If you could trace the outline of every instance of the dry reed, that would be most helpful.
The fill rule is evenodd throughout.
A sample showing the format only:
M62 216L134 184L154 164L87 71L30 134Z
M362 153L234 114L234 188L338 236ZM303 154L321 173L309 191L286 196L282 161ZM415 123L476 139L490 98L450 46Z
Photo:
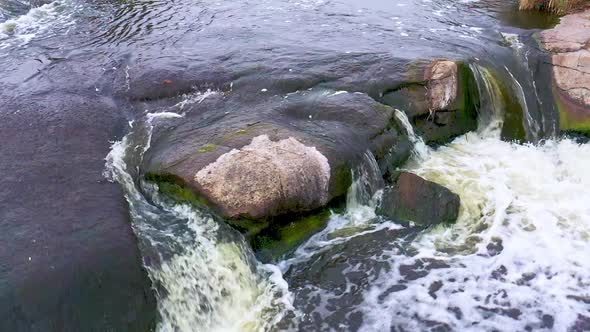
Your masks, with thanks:
M519 8L522 10L541 10L555 13L559 14L563 14L579 6L588 0L519 0Z

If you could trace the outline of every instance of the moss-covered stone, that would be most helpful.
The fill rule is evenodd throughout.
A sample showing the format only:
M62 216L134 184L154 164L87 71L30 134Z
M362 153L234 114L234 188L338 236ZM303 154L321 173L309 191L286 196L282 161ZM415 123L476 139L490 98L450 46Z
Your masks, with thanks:
M479 92L474 75L468 64L459 61L458 66L459 83L457 103L456 109L461 110L468 114L470 117L477 116L477 112L480 107L480 99Z
M290 253L314 234L324 228L328 223L331 213L329 209L324 209L316 213L307 215L292 217L285 217L282 221L275 218L269 227L254 235L247 237L258 258L263 261L273 261Z
M199 153L204 153L212 151L218 148L218 146L214 144L206 144L201 147L201 148L196 151Z
M330 209L326 208L310 214L297 214L257 220L245 219L225 219L225 222L243 234L261 260L270 261L289 253L314 234L325 227L331 214ZM161 194L177 203L188 204L200 209L208 209L207 201L196 194L184 184L182 180L173 175L159 175L150 173L145 175L145 180L157 184ZM330 205L337 210L340 201L336 200Z
M183 181L174 175L166 174L161 175L157 174L149 173L145 175L145 179L158 185L159 192L165 196L178 203L189 204L193 205L193 206L202 208L207 206L207 200L197 195L183 183Z
M568 132L572 132L588 136L590 136L590 116L584 116L585 112L577 110L582 107L571 102L568 102L554 87L554 95L556 96L555 100L559 111L559 126L561 131ZM577 115L576 113L580 113L582 115Z
M527 136L524 124L524 110L518 98L514 92L518 88L510 85L510 81L506 80L501 80L499 74L493 70L488 68L483 68L481 71L482 79L487 86L491 99L486 101L490 106L491 113L500 112L503 118L503 122L501 134L502 139L508 141L513 141L524 142ZM495 117L494 113L482 116L487 117Z
M503 115L503 123L501 135L501 139L508 141L515 141L522 142L526 141L526 130L524 124L524 110L518 98L514 93L516 87L509 87L508 84L498 79L496 75L492 74L492 80L495 84L501 98L501 104Z
M334 168L331 175L334 179L332 183L333 183L333 190L336 194L336 196L340 196L345 194L352 183L352 179L351 168L345 164Z

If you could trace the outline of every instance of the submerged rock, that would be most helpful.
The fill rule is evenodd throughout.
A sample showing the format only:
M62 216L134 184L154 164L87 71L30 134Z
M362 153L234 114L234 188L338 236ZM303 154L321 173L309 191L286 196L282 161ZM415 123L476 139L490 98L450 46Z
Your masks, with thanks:
M428 63L416 63L408 69L408 82L396 90L387 94L383 98L385 103L404 110L419 133L428 144L443 144L455 137L477 128L477 110L479 106L479 98L476 84L472 72L465 64L447 60L435 60Z
M422 178L414 174L406 172L402 172L393 186L384 190L381 203L377 210L377 213L392 219L406 222L411 221L417 224L426 226L444 223L450 223L455 222L459 214L460 202L459 196L446 188L440 185Z
M541 32L540 38L545 49L552 53L554 91L560 114L560 129L576 131L590 135L590 9L582 12L568 15L562 18L560 23L555 28Z

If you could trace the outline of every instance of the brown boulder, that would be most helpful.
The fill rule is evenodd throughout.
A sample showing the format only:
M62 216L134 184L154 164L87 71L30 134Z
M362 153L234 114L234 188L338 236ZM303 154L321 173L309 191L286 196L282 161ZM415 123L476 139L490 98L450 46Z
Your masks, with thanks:
M402 172L393 186L386 189L383 194L381 203L376 213L406 224L410 221L420 225L428 226L443 223L450 223L455 222L459 214L460 202L459 196L448 189L440 185L422 178L412 173Z

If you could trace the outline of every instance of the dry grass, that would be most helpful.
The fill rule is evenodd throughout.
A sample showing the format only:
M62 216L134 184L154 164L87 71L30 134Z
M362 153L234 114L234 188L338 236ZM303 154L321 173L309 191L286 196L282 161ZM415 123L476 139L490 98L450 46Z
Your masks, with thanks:
M559 14L563 14L589 1L585 0L519 0L519 8L522 10L541 10L555 13Z

